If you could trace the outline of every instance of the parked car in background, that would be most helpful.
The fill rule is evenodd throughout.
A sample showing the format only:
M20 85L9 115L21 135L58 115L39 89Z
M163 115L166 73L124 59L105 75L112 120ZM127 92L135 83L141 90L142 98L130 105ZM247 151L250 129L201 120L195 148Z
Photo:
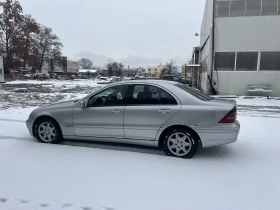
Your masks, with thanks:
M178 82L184 84L189 84L191 83L189 78L185 79L184 77L180 77L175 75L164 75L159 78L161 80L165 80Z
M236 120L237 114L235 100L229 100L215 99L206 95L194 89L176 82L157 80L133 80L129 81L113 83L79 100L74 101L62 102L36 109L31 113L26 123L28 129L31 135L36 137L40 143L59 143L62 139L83 140L93 140L136 144L160 147L164 150L167 155L184 158L190 158L196 153L197 149L200 144L204 147L209 147L231 143L236 141L240 130L240 123Z
M97 79L97 84L109 84L110 82L109 78L105 77L99 77L98 81Z
M133 79L130 77L125 77L124 76L123 81L128 81Z
M32 77L32 75L30 74L25 74L24 77L24 79L31 79Z
M111 77L110 79L110 83L118 82L122 81L121 77Z

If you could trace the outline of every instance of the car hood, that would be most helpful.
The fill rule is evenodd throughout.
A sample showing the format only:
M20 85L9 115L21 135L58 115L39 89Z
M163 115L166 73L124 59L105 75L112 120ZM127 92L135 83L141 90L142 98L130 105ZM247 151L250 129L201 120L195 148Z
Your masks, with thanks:
M39 108L39 109L44 110L62 109L66 108L70 108L74 106L76 100L70 100L68 101L64 101L49 105Z

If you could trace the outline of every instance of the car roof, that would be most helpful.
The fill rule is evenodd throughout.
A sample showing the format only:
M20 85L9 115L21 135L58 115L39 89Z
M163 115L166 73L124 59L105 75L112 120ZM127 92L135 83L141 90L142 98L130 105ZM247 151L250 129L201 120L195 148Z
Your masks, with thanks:
M178 82L163 80L129 80L127 81L123 81L115 83L113 84L140 84L138 83L147 84L163 85L169 84L172 85L179 83Z

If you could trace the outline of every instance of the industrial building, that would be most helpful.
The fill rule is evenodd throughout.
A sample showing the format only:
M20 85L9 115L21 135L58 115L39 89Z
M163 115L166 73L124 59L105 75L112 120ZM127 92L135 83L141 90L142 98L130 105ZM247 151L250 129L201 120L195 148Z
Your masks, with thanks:
M271 92L270 96L280 96L280 4L279 0L206 0L205 8L200 33L200 62L202 67L200 79L201 87L203 91L208 92L212 84L220 94L248 95L250 94L264 94L264 88ZM253 86L259 86L254 92Z

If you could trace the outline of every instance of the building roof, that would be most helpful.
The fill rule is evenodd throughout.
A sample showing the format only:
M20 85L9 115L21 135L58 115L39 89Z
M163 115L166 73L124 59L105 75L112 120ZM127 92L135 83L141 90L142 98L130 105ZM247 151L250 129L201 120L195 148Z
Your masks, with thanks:
M201 67L201 65L197 64L187 64L186 67Z
M98 71L94 69L79 69L79 73L88 73L86 72L95 73Z

